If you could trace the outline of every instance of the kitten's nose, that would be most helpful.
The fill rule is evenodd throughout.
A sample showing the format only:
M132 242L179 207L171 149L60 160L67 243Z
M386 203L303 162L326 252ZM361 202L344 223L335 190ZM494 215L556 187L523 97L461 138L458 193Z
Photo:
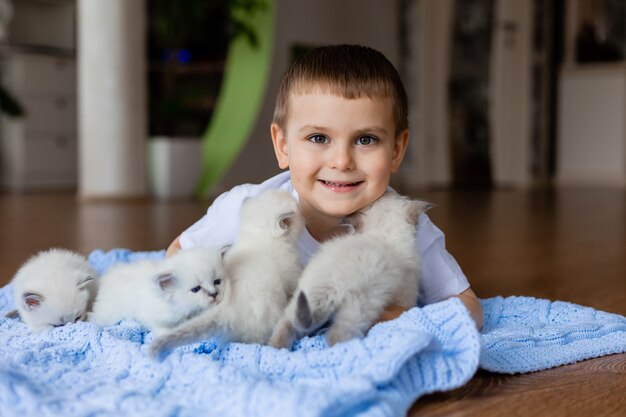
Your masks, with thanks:
M216 290L208 290L207 293L209 296L215 299L218 293Z

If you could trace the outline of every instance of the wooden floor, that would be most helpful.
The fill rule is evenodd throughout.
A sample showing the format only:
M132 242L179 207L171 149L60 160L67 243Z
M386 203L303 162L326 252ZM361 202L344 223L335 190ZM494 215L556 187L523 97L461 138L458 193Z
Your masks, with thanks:
M524 295L574 302L603 310L626 315L626 192L615 189L568 189L564 190L504 191L432 191L419 196L437 205L429 214L436 224L446 233L448 248L457 259L480 297ZM73 195L30 195L12 196L0 194L0 285L4 285L22 262L36 251L52 247L66 247L86 254L95 249L128 248L134 250L162 250L181 231L204 213L207 203L189 201L168 203L148 201L78 202ZM431 416L519 416L626 415L626 355L613 355L541 372L514 376L504 376L481 371L465 386L452 392L434 394L420 398L410 411L410 415Z

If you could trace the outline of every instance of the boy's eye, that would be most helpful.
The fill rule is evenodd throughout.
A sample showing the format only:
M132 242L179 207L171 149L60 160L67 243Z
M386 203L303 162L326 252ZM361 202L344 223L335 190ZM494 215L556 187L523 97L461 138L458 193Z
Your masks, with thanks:
M357 138L356 143L359 145L370 145L375 143L379 140L375 138L375 137L367 135Z
M195 286L197 287L193 287L191 290L192 293L196 293L200 291L201 290L201 286Z
M308 138L308 139L310 142L318 144L324 144L328 143L328 139L326 136L322 135L313 135Z

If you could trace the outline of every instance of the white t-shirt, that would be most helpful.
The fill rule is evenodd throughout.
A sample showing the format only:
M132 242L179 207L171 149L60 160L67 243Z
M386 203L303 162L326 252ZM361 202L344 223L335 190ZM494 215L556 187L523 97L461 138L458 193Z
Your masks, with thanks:
M181 234L180 239L181 248L204 247L220 248L234 242L238 230L240 206L245 198L256 196L269 189L281 189L289 192L298 199L298 194L294 189L290 179L290 172L286 171L271 178L260 184L242 184L219 196L208 209L203 217ZM422 214L418 224L416 236L416 252L422 255L422 275L420 283L419 305L423 305L440 301L461 293L469 287L469 283L458 264L445 248L445 236L431 221L426 214ZM318 250L320 245L305 228L298 242L301 263L305 265Z

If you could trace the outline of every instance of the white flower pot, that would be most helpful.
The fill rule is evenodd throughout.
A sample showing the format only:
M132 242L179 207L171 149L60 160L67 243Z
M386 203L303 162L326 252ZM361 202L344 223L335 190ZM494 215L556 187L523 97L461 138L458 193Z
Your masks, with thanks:
M175 199L190 198L194 196L202 170L201 146L202 142L199 138L179 137L154 137L149 140L148 146L149 166L149 176L151 191L158 199Z

